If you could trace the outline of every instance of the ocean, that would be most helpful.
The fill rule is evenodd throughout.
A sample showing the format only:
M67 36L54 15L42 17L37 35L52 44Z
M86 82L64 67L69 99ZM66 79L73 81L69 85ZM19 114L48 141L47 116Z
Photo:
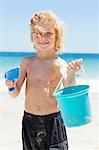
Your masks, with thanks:
M67 63L68 63L73 60L81 58L83 58L83 65L87 75L88 80L89 79L99 79L99 54L89 54L69 53L71 54L67 53L63 53L65 54L59 54L59 57L63 58ZM4 79L5 70L6 71L10 69L14 68L20 65L21 62L24 57L35 55L34 51L33 53L31 52L32 53L24 52L0 52L0 78L3 79ZM83 74L80 70L78 73L78 74L79 77L83 78Z

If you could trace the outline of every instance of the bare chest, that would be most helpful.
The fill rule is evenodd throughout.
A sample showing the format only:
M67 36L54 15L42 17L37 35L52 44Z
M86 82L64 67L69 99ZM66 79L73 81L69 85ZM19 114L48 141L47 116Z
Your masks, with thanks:
M34 64L32 63L28 66L27 71L27 76L28 80L32 80L31 81L35 80L36 82L36 80L41 81L46 81L44 82L49 81L54 81L58 79L59 77L60 79L60 75L59 68L52 63L44 62L42 63L38 63Z

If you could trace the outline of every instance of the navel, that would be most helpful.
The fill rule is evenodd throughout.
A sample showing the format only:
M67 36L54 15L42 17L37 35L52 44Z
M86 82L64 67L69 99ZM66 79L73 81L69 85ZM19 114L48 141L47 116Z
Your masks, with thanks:
M40 106L38 104L37 109L39 112L40 110Z

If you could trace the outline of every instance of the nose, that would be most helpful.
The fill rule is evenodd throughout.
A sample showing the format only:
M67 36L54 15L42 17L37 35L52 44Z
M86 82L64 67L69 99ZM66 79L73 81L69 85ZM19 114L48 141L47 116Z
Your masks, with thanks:
M41 35L40 38L41 41L43 42L47 39L45 35Z
M43 36L41 39L41 41L45 41L46 39L47 38Z

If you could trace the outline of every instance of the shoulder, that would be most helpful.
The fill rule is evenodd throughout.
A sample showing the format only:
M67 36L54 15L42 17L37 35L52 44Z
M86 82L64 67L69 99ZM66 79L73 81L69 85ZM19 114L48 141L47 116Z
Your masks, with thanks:
M32 57L25 57L22 59L22 63L29 63L31 61Z
M55 62L55 65L59 67L63 67L62 68L67 66L67 62L63 59L59 57L58 57Z
M66 67L67 63L64 59L63 59L59 57L58 58L61 65L65 65Z
M62 75L65 75L66 73L67 68L66 70L67 67L67 62L63 59L59 57L58 57L55 63L56 66L59 67L59 70Z
M24 57L21 62L21 65L20 66L24 68L25 67L26 68L30 62L34 59L34 56L30 56L32 57Z

